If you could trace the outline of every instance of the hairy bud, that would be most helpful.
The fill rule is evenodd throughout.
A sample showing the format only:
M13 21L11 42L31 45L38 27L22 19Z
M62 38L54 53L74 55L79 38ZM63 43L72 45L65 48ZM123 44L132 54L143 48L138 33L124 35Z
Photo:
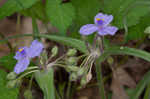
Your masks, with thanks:
M16 79L17 75L15 72L10 72L7 76L6 78L9 80L11 80Z
M75 49L69 49L67 53L67 56L75 56L77 52L77 50Z

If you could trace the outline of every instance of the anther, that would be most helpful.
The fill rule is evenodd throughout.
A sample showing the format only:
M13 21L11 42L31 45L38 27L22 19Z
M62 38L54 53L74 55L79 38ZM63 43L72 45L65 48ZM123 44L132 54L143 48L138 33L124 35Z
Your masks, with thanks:
M19 52L22 52L23 50L23 48L19 49Z

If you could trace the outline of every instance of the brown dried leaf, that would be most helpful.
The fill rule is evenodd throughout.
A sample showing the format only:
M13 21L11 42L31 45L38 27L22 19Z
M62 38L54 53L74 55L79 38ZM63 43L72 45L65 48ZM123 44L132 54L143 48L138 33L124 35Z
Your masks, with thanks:
M115 75L116 73L117 78L121 85L125 85L131 88L135 88L136 87L136 83L135 82L127 72L122 68L117 68L117 70L115 70Z
M120 82L115 72L113 72L113 77L111 87L112 93L113 91L112 99L129 99L129 98L124 89L122 84Z

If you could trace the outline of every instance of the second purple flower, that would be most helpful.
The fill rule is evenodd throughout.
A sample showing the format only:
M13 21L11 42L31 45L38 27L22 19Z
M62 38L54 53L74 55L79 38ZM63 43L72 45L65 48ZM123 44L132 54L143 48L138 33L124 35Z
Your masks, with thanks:
M110 34L108 35L113 35L117 32L118 28L114 26L109 26L110 22L113 20L113 16L112 15L102 14L104 13L99 13L95 16L94 21L95 24L87 24L81 27L79 32L81 33L79 34L85 35L89 35L95 32L96 32L100 35L102 36L106 35Z

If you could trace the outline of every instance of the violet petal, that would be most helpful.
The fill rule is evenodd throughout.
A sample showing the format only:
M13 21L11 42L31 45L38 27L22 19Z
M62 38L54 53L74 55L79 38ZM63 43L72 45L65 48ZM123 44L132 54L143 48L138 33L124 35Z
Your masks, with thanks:
M98 31L98 34L104 36L105 35L109 35L107 34L113 35L117 32L118 28L114 26L106 26L108 27L104 27Z
M18 61L14 69L14 71L17 75L18 74L22 72L26 69L27 69L28 66L30 62L31 61L27 58L23 58L25 59L18 60Z
M82 26L79 31L81 33L79 34L85 35L89 35L97 31L98 29L98 27L96 25L92 24L89 24Z
M43 50L44 46L42 43L37 40L34 40L30 46L27 54L28 54L28 57L31 58L38 56L40 56L40 54Z

